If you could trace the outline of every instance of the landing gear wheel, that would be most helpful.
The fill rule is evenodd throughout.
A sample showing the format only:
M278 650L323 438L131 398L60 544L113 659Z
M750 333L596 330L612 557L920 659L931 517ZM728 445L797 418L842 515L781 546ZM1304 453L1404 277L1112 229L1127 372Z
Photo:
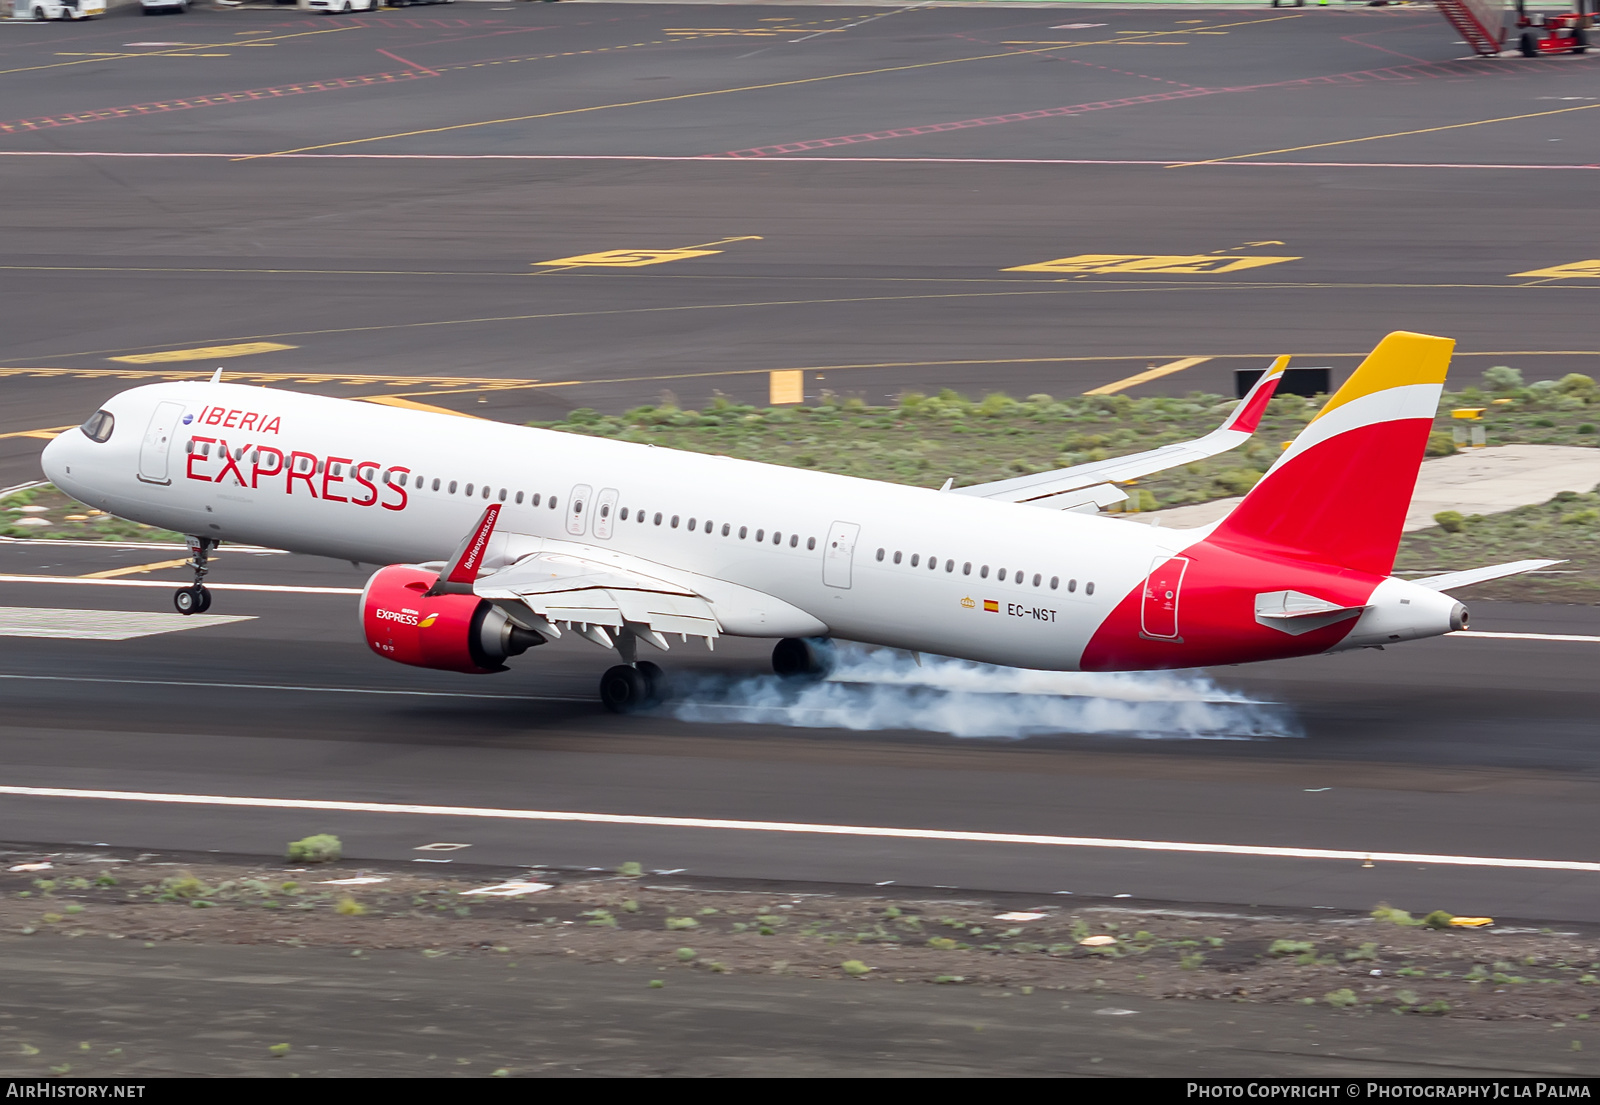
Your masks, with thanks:
M772 663L775 673L782 677L815 681L823 678L835 667L833 642L825 638L788 638L778 642L773 651Z
M1519 37L1519 51L1523 57L1534 58L1539 56L1539 37L1531 31L1525 31Z
M625 714L636 712L646 707L649 689L645 676L633 666L617 665L607 670L600 680L600 696L604 705L614 713Z
M634 669L643 677L646 687L646 705L652 707L658 705L668 697L670 693L665 672L659 665L649 661L638 661Z
M196 585L178 589L173 596L174 606L178 613L186 616L203 612L208 609L211 603L211 593L203 586Z

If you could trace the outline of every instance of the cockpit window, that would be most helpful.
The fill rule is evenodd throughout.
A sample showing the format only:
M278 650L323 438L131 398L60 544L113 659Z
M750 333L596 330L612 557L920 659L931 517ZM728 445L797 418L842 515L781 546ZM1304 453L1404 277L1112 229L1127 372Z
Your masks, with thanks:
M112 434L114 427L114 416L105 410L99 410L81 425L82 432L92 440L98 443L105 443Z

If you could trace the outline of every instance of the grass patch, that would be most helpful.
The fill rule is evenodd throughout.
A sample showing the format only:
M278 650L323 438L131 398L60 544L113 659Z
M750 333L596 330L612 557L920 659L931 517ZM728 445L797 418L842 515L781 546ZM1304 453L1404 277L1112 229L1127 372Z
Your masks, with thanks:
M19 538L159 542L184 543L182 535L108 514L80 503L53 486L47 485L13 493L0 500L0 536Z

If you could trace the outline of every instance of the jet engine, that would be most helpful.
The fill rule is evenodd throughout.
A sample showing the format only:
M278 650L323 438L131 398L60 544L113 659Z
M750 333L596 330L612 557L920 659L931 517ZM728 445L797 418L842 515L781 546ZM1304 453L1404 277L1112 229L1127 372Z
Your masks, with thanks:
M365 586L360 601L361 620L367 645L380 657L414 666L482 675L507 670L502 661L545 642L541 634L515 625L504 612L489 602L470 594L424 595L437 580L439 572L412 565L390 565L373 574Z

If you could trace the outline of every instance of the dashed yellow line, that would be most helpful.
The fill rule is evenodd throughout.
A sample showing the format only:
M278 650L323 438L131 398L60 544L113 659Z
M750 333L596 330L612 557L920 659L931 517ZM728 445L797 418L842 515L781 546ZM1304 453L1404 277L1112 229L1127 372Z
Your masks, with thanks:
M239 344L213 346L111 357L113 361L132 364L146 364L234 358L270 352L296 349L296 346L273 342L255 342Z
M1211 357L1200 356L1184 358L1167 363L1085 392L1085 396L1110 395L1158 378L1173 374L1209 361Z
M75 427L67 426L0 433L0 439L23 438L32 438L44 440L50 440L62 433Z

